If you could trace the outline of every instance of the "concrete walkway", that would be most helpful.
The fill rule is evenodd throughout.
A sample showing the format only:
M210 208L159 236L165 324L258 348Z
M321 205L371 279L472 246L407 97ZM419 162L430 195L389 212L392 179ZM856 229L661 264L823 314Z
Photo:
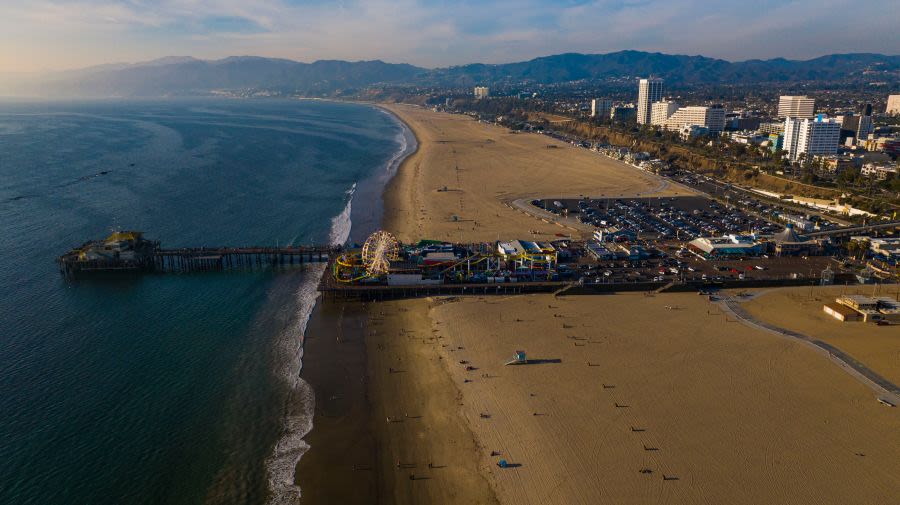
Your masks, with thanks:
M826 356L833 362L849 374L875 391L878 398L885 400L896 406L900 406L900 388L841 350L827 343L809 336L768 323L757 319L752 316L741 306L741 302L731 297L721 299L718 303L724 312L728 313L744 324L748 326L784 337L800 341Z

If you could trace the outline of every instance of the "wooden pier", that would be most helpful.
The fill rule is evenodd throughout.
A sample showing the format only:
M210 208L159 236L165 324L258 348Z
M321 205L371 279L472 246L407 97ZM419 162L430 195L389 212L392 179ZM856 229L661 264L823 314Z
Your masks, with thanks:
M202 271L247 270L265 267L274 267L326 262L341 251L341 247L325 246L301 246L299 247L260 247L160 249L153 256L153 270L160 272L191 272Z
M182 273L241 270L297 265L326 262L341 252L342 248L333 246L313 246L279 247L252 246L254 247L229 247L164 249L157 247L139 256L126 258L118 257L95 259L84 259L76 253L68 253L57 259L61 273L68 275L84 273L115 272L130 272Z

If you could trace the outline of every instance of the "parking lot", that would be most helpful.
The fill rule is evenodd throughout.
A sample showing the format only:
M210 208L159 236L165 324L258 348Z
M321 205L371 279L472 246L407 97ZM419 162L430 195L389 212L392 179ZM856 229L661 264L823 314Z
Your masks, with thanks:
M770 234L781 230L781 226L732 206L726 206L706 197L664 197L567 200L535 200L533 204L555 214L573 217L586 224L600 228L613 228L630 231L638 239L662 241L688 241L701 236L718 236L734 233L753 233Z
M753 215L774 221L778 221L778 216L782 214L804 214L808 212L795 206L781 205L778 200L760 197L748 191L703 175L685 171L678 171L669 178L691 188L713 196L717 199L726 201L731 205ZM841 227L840 223L828 219L817 212L813 212L810 220L816 222L818 230L826 230Z
M578 264L571 266L578 271L576 277L582 277L587 283L622 283L678 280L687 281L709 281L779 279L817 279L827 267L838 273L846 271L830 257L823 256L809 257L758 257L734 258L711 261L703 259L680 249L671 254L640 260L596 260L587 256L581 258Z

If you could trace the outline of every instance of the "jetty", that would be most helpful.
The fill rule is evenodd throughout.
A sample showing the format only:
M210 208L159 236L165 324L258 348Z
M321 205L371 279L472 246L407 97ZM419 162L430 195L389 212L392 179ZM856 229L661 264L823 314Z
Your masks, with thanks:
M60 272L67 276L106 272L130 272L183 273L211 271L244 270L329 261L343 249L336 246L288 246L200 247L169 249L162 248L160 242L145 239L142 232L132 231L119 231L102 240L90 241L65 253L57 259Z

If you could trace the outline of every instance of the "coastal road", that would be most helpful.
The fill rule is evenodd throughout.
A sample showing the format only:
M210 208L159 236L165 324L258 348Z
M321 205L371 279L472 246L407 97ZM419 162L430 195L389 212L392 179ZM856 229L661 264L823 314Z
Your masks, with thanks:
M744 324L748 326L784 337L800 341L826 356L845 371L874 390L879 397L888 401L896 406L900 406L900 388L891 382L841 350L827 343L804 334L787 329L756 319L741 306L741 302L731 297L726 297L717 302L723 311L733 316Z

